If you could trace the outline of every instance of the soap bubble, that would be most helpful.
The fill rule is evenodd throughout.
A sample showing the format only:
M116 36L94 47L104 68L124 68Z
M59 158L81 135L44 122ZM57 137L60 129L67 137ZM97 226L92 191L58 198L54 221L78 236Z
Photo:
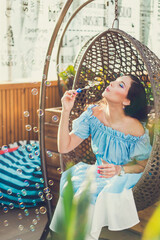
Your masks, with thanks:
M40 199L41 201L45 201L45 200L44 196L41 196Z
M32 141L31 146L34 148L36 148L36 144L33 142Z
M35 209L35 214L39 214L39 209Z
M47 211L46 207L42 206L43 207L40 207L39 211L41 214L45 214Z
M28 217L29 213L28 209L25 209L24 211L26 217L27 215Z
M24 189L21 190L23 196L26 196L27 195L27 191Z
M30 225L30 231L34 232L35 230L35 226L34 225Z
M3 207L3 211L4 213L8 213L8 207L4 206L6 207Z
M57 115L53 115L55 116L52 116L52 121L54 122L58 122L59 121L59 117Z
M2 199L3 198L3 194L0 190L0 199Z
M18 200L19 203L22 203L23 202L21 197L19 197Z
M3 145L1 148L2 151L7 152L8 152L8 146L7 145Z
M51 60L51 56L49 54L46 58L47 61L50 61Z
M4 220L4 226L7 227L9 225L8 220Z
M42 178L40 178L41 183L44 183L44 179Z
M30 152L32 151L32 148L29 144L27 147L27 151Z
M21 209L25 209L25 206L23 202L22 201L19 205L20 210Z
M53 186L54 183L53 180L49 180L48 183L50 186Z
M10 203L9 206L10 209L14 209L14 204L12 203Z
M39 192L38 195L40 197L44 196L43 195L43 192Z
M39 215L36 215L37 220L40 221L40 219Z
M23 182L25 183L25 187L29 187L29 182L30 181L26 180Z
M33 154L29 154L29 159L34 159Z
M19 174L22 174L22 169L17 169L17 173Z
M39 165L36 169L37 171L41 171L41 167Z
M37 95L38 94L38 90L35 88L34 87L31 91L31 92L33 95Z
M46 74L43 74L43 79L46 79Z
M39 131L37 127L35 127L37 126L33 127L33 131L36 133Z
M32 126L30 124L26 124L28 125L25 125L25 129L28 131L31 131L32 130Z
M45 86L49 87L50 85L51 87L51 82L47 80L44 82Z
M57 168L57 172L60 174L62 174L62 172L61 168Z
M37 220L35 219L32 220L33 225L37 225Z
M36 189L39 189L40 188L40 184L38 183L35 184Z
M21 213L18 214L18 219L22 220L21 219L23 218Z
M44 113L42 109L38 109L37 112L38 116L43 116Z
M7 190L8 195L11 195L12 194L12 190L10 189Z
M34 200L32 200L33 205L35 206L36 205L36 201Z
M38 150L36 150L35 153L36 156L39 156L40 154Z
M19 225L18 228L20 231L23 231L24 227L23 225Z
M88 85L91 87L92 87L96 84L92 81L88 81Z
M50 193L48 193L47 195L46 193L46 198L47 200L51 200L53 197L54 196Z
M30 115L28 111L24 111L23 115L24 113L24 117L29 117L29 115Z
M48 187L47 187L43 189L43 192L46 194L50 192L50 188Z
M48 151L46 152L48 157L52 157L52 152L50 151Z

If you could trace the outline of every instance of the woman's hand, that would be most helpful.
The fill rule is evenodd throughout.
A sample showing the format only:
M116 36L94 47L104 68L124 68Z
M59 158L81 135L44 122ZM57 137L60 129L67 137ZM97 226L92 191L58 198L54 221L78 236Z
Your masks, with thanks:
M66 91L63 96L61 100L62 104L62 110L68 111L72 111L71 110L73 107L75 99L77 94L76 90L68 90L70 91Z
M116 165L105 162L107 161L102 160L102 165L100 166L98 166L98 170L97 171L100 175L101 178L110 178L116 175L119 175L121 171L121 167L120 165Z

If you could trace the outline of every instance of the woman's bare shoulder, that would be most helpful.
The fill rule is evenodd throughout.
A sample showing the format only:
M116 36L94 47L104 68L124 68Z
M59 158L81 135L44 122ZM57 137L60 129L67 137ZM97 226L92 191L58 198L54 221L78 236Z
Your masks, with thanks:
M101 114L103 111L102 107L99 105L95 105L92 109L93 115L97 117L97 116L101 115Z
M127 123L126 126L128 128L129 134L133 135L134 136L140 137L140 136L144 135L145 131L145 130L141 122L137 119L131 117L127 117L126 122Z

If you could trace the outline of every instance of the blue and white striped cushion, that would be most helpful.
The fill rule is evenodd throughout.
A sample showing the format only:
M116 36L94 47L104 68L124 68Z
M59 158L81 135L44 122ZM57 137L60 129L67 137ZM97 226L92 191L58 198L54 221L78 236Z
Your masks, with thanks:
M41 165L39 149L39 145L38 141L19 141L8 145L9 149L14 147L19 146L19 148L12 152L7 152L1 155L0 156L0 202L1 206L9 206L14 205L15 208L19 208L32 207L40 204L44 200L43 195L43 181L41 169Z

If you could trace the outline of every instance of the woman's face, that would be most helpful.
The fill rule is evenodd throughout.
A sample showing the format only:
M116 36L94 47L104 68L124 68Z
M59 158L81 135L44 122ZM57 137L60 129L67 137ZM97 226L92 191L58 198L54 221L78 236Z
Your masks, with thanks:
M105 90L102 95L105 99L106 97L107 102L118 103L122 104L123 105L129 105L130 103L129 99L127 99L128 92L131 86L132 80L129 76L121 76L123 77L119 77L114 81L110 82L110 84Z

